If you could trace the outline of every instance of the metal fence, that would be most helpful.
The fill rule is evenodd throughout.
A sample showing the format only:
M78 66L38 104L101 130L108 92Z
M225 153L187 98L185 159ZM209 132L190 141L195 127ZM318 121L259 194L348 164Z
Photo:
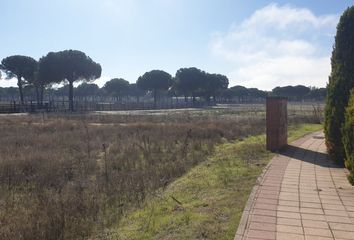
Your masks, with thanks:
M216 105L211 102L162 102L156 104L156 105L152 102L127 102L123 103L117 102L103 102L81 101L74 101L74 111L78 112L97 111L110 111L133 110L142 110L165 109L194 108L206 107ZM32 101L21 104L15 101L10 102L0 102L0 113L24 113L47 112L69 112L69 101L56 101L44 102L42 105Z

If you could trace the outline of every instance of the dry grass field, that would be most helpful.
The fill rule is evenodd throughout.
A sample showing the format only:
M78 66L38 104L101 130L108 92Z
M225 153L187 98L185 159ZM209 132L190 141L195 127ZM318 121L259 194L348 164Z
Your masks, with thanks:
M114 114L93 114L49 115L44 114L32 115L0 115L0 239L36 240L47 239L87 239L91 236L98 235L110 226L115 225L129 212L142 206L146 200L158 190L162 191L178 178L200 163L205 162L218 144L264 133L264 111L257 107L240 111L235 108L226 107L204 110L134 112L126 112ZM290 117L290 123L316 122L316 116L309 114L296 114Z

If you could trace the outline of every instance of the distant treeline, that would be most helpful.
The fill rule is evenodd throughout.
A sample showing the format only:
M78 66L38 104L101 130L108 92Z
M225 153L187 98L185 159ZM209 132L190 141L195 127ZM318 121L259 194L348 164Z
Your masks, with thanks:
M54 101L59 99L68 100L70 110L74 110L74 100L116 101L120 102L129 101L149 101L153 100L155 106L158 101L164 101L169 98L177 101L194 102L198 101L231 102L248 102L263 101L265 97L271 95L287 97L291 100L300 101L307 99L312 100L321 100L325 98L326 90L322 88L311 88L303 86L296 86L278 87L269 92L260 90L256 88L247 88L240 86L229 87L229 81L226 76L219 74L206 72L194 67L178 69L174 77L162 70L154 70L147 72L138 78L136 83L130 84L127 80L116 78L110 80L101 88L91 82L101 77L102 68L100 64L95 62L83 52L75 50L67 50L58 52L51 52L39 59L39 61L27 56L16 55L7 57L1 61L0 68L6 79L17 78L17 88L0 88L0 101L15 101L19 100L22 105L27 101L35 101L40 107L46 101ZM52 88L57 84L65 86L56 89ZM82 82L78 87L74 87L74 82Z
M215 96L215 101L220 102L235 102L239 103L254 102L258 102L262 101L268 96L279 96L286 97L291 101L323 101L326 96L326 88L307 87L300 85L296 86L275 87L272 91L263 91L256 88L248 88L241 86L235 86L223 90ZM92 83L83 83L74 88L75 100L82 101L98 101L121 102L136 102L152 100L151 92L142 90L137 87L136 83L130 83L122 79L113 79L109 81L101 88L96 84ZM67 100L67 93L70 86L66 85L65 86L58 88L47 87L44 91L44 101ZM0 101L18 101L19 99L17 87L8 87L4 88L0 87ZM160 98L175 98L181 101L192 101L191 97L186 97L173 91L173 89L168 90L160 93ZM36 101L36 91L34 86L30 85L26 85L23 89L24 99L27 101ZM198 101L204 101L205 99L201 96L196 96Z

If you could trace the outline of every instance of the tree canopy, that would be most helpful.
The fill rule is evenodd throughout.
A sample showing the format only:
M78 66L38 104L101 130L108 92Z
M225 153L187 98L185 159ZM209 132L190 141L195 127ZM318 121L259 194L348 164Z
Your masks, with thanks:
M287 97L292 100L300 100L310 93L311 89L308 87L301 85L296 85L298 86L293 86L277 87L272 90L273 93L277 96Z
M107 93L112 96L116 97L117 99L121 100L122 97L128 94L129 90L129 83L128 81L121 78L115 78L105 83L104 87L103 87L106 92Z
M182 68L177 71L175 77L176 75L176 90L184 94L185 97L190 96L192 96L194 101L197 94L198 90L200 90L203 85L203 81L205 84L206 77L206 73L203 71L197 68L193 67L189 68Z
M147 72L142 76L139 77L137 81L137 87L143 90L153 91L154 100L154 104L156 105L157 97L157 92L160 90L167 90L171 87L172 83L172 78L170 74L161 70L153 70L149 72Z
M21 105L22 104L24 103L23 92L23 83L32 79L33 79L35 71L37 71L38 66L36 60L30 57L26 56L18 55L13 55L15 56L10 56L3 59L1 63L1 68L5 73L7 78L11 78L16 77L21 101Z
M87 82L99 78L102 70L100 64L95 62L83 52L76 50L64 50L66 51L54 52L50 52L44 57L40 59L40 63L39 68L40 72L39 74L41 78L47 79L47 82L56 82L69 81L69 107L72 112L74 110L73 101L73 83L76 81L85 81Z
M146 93L146 91L139 88L138 88L136 83L131 83L133 84L129 84L128 95L136 97L138 103L140 99L140 97L141 97L145 95Z
M213 97L214 101L216 101L216 96L220 94L223 90L227 89L229 82L228 78L225 76L220 74L216 74L204 73L205 74L199 90L201 93L206 99L208 102L210 99L210 97Z
M82 97L94 96L98 94L100 90L97 84L83 82L83 83L78 86L77 87L74 92L75 92L76 95Z

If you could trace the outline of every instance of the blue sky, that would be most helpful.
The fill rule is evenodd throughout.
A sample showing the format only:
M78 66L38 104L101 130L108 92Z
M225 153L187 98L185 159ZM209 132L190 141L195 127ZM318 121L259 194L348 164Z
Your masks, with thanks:
M354 1L314 0L282 1L204 0L53 0L0 0L1 27L0 32L0 59L15 54L32 56L37 59L51 51L58 51L66 49L75 49L83 51L103 67L102 78L96 81L99 85L112 78L121 77L133 83L142 74L153 69L165 70L173 75L181 67L197 67L209 72L222 73L229 77L230 86L239 85L269 89L278 86L301 84L309 86L325 87L330 71L330 58L337 23L340 15L347 7L353 5ZM0 86L15 85L15 80L0 80Z

